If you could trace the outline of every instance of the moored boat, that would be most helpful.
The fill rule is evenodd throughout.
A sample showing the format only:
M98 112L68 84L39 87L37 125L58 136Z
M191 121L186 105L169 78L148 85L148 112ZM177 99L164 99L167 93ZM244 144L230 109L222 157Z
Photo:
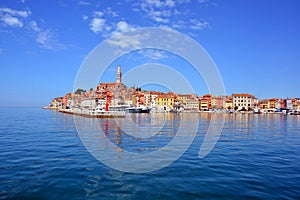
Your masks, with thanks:
M141 113L149 113L151 110L151 108L145 107L146 108L142 108Z
M126 111L129 113L142 113L142 108L138 107L129 107L131 108L127 108Z
M145 107L131 107L129 108L128 108L125 110L129 113L149 113L151 110L151 108Z

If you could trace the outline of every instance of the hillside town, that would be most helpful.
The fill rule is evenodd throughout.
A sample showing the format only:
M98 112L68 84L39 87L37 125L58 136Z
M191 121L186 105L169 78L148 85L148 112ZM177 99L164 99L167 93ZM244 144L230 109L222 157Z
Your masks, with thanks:
M243 112L266 113L281 113L300 114L300 98L287 98L283 99L279 98L273 98L260 100L251 94L233 94L229 96L217 96L210 94L206 94L202 96L198 96L197 94L176 94L172 92L165 93L156 91L150 91L144 90L138 87L128 87L122 83L122 74L120 64L117 69L116 82L106 83L101 83L94 89L92 88L88 91L82 89L78 89L73 93L69 93L61 97L55 97L47 108L52 109L78 109L88 111L124 111L131 108L147 108L153 112L220 112Z

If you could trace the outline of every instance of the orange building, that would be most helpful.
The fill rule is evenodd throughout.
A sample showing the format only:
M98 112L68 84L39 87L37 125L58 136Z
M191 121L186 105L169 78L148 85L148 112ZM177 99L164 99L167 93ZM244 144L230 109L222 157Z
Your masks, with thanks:
M212 98L212 95L208 94L205 95L200 98L200 110L208 110L212 108L211 102Z

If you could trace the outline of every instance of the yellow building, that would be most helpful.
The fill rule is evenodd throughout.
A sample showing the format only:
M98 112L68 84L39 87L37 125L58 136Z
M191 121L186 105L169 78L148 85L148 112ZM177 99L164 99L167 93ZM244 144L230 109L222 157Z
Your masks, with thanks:
M158 109L165 110L169 110L173 109L175 96L174 94L165 94L163 95L158 95L155 100L156 102L156 106Z

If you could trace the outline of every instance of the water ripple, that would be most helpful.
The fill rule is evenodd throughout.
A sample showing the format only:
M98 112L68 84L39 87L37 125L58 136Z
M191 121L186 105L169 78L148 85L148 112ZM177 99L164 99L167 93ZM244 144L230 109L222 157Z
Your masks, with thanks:
M275 199L300 199L300 188L299 184L300 176L300 116L268 115L226 115L226 120L222 134L214 149L207 157L200 160L197 156L209 124L210 118L209 114L199 114L200 124L194 142L182 157L169 166L158 171L144 174L133 174L116 171L105 166L88 153L77 135L72 116L51 111L34 108L1 108L0 129L0 199L142 199ZM176 122L170 121L170 126L166 126L159 134L148 138L135 138L119 131L113 122L106 123L101 120L97 122L105 126L109 123L108 136L120 149L126 148L134 152L150 152L162 148L171 141L176 131ZM173 120L177 117L169 117L168 120ZM190 118L191 122L196 119Z

